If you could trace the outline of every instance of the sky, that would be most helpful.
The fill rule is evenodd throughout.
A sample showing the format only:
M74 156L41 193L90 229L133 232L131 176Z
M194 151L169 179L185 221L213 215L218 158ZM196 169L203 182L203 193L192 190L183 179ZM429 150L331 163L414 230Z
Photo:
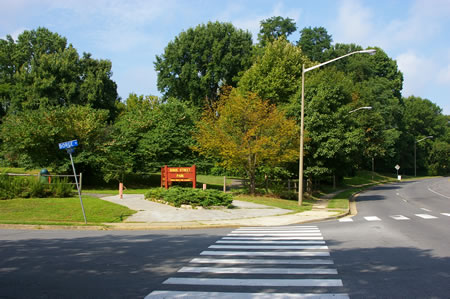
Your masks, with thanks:
M289 0L101 0L0 0L0 38L4 40L8 34L15 38L24 31L44 27L65 37L76 48L80 55L84 52L91 53L93 58L110 60L112 64L113 80L117 83L119 96L125 100L131 92L140 95L160 95L157 86L157 74L154 69L155 56L162 54L166 46L181 32L209 21L231 22L235 27L251 32L255 43L261 21L274 16L288 17L294 20L299 29L288 38L294 42L299 41L299 30L306 27L325 27L335 43L354 43L365 47L376 46L382 48L398 65L404 76L402 96L407 97L413 95L431 100L443 109L444 114L450 115L450 0Z

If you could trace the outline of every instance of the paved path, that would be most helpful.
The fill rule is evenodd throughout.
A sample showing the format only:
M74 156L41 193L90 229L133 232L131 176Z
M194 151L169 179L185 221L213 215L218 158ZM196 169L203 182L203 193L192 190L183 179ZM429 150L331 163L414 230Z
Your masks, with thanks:
M131 209L139 212L131 216L122 223L109 223L108 226L113 229L151 229L174 228L190 228L240 226L258 226L285 225L310 222L332 218L337 216L342 213L328 210L321 200L314 206L312 210L299 213L293 213L289 210L257 204L236 200L233 201L233 205L237 208L229 209L224 208L212 209L200 209L178 208L167 205L146 200L142 194L129 194L120 199L118 195L103 197L102 199L107 201L126 206Z

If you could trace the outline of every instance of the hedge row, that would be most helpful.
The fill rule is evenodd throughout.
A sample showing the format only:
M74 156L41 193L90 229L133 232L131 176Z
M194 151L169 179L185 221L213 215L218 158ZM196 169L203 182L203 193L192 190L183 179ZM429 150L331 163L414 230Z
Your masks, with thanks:
M160 188L152 189L145 194L146 199L161 200L166 202L174 206L179 207L182 205L190 205L194 207L199 206L203 207L220 206L230 207L233 199L231 194L224 193L220 191L211 189L207 190L188 188L172 187L168 189Z
M67 179L53 179L51 184L41 182L37 177L23 177L9 176L5 174L0 174L0 200L16 198L29 198L58 197L68 197L72 196L73 186L68 183Z

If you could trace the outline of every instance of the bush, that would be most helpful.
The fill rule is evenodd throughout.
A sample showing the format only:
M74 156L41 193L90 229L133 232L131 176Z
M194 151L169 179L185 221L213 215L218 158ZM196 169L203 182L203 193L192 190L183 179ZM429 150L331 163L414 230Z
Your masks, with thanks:
M41 182L40 180L34 177L25 177L9 176L5 174L0 174L0 200L16 198L28 198L32 197L36 198L51 197L70 197L72 194L73 186L68 183L67 179L60 180L56 178L51 184Z
M179 207L182 205L190 205L194 207L199 206L205 207L218 206L222 206L231 207L232 199L232 195L216 190L207 190L188 188L173 187L166 190L167 189L162 188L158 188L152 189L145 194L146 199L162 200L174 206Z

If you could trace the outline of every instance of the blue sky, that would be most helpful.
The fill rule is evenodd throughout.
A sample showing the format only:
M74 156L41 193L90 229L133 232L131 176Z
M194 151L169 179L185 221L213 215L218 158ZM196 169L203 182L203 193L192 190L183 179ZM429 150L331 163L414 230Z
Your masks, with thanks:
M208 21L232 22L236 27L252 32L255 41L259 28L260 21L273 16L289 17L295 20L298 28L322 26L332 35L334 43L355 43L364 47L373 46L381 47L391 58L395 59L404 75L403 96L413 95L428 99L440 106L445 114L450 114L450 0L379 0L375 1L353 0L292 0L267 1L260 0L110 0L0 0L0 38L5 38L8 33L15 38L23 31L44 27L65 37L80 52L90 52L94 58L112 60L113 78L118 85L119 95L125 100L131 92L147 95L159 95L156 85L156 75L153 64L156 55L162 54L166 45L182 31ZM298 32L289 37L293 41L298 41Z

